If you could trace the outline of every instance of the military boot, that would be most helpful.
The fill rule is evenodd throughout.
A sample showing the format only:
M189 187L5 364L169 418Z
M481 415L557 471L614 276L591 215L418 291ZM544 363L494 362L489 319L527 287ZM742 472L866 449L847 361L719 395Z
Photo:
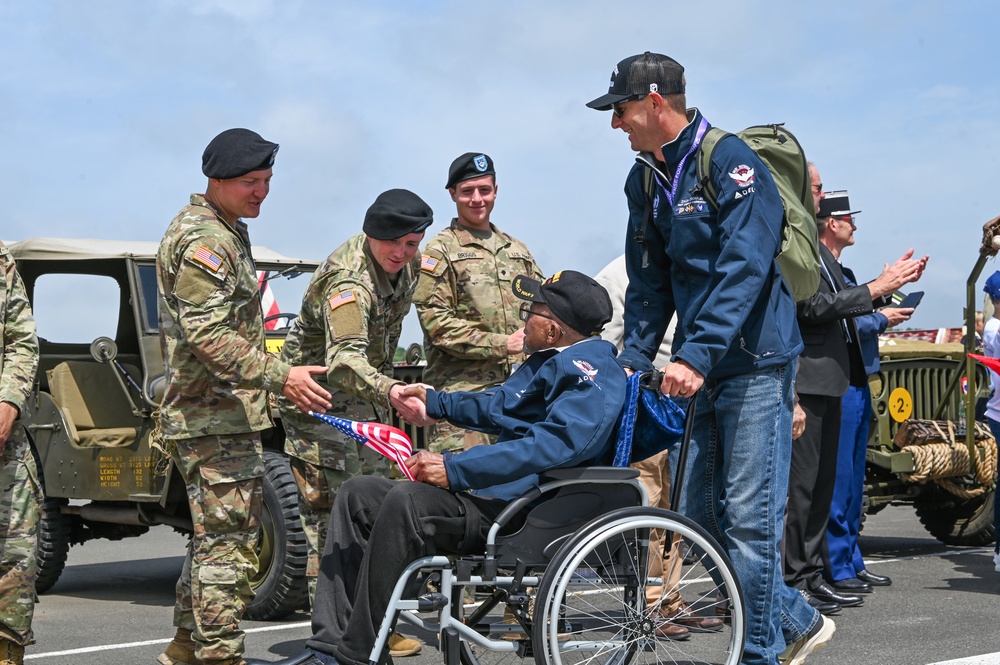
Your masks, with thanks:
M178 628L174 638L168 645L163 653L157 658L157 662L161 665L202 665L200 661L195 657L196 646L191 637L191 631L184 629Z
M5 638L0 638L0 665L23 665L24 650L23 646Z

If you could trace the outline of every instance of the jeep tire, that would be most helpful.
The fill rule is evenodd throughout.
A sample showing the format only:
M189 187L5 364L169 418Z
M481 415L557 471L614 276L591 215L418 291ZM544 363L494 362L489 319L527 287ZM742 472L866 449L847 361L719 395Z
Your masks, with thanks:
M65 567L71 542L72 529L69 516L61 514L61 508L69 503L66 498L50 498L46 497L43 503L39 521L36 557L37 565L37 572L35 586L37 593L41 594L50 590L56 583Z
M308 593L305 575L308 555L306 539L298 510L298 491L286 457L280 451L264 450L265 474L263 485L263 505L261 519L261 532L258 546L259 570L251 581L256 596L244 612L247 619L262 621L280 619L295 611L308 606Z
M915 499L915 507L918 518L929 533L944 544L955 546L982 546L994 543L996 536L993 518L994 496L995 488L972 499L963 500L932 484Z

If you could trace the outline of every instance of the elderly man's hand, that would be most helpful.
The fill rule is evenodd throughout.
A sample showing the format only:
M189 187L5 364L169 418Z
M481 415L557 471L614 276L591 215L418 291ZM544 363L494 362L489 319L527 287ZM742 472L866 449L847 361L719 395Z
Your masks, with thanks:
M318 366L297 366L291 368L287 379L281 390L282 394L302 410L306 412L310 411L324 413L332 405L329 401L331 395L311 377L315 374L324 374L328 371L328 367Z
M442 454L425 451L420 451L404 461L411 472L415 480L446 489L450 488Z

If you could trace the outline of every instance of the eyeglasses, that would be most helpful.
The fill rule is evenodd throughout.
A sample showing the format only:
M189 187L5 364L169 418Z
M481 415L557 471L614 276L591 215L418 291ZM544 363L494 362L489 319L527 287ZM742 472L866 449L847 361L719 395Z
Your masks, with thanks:
M849 224L852 228L857 228L855 220L851 215L836 217L834 218L839 221L843 221Z
M612 105L612 109L614 114L618 119L622 119L624 111L623 105L635 101L643 99L648 93L633 96L619 101Z
M811 186L814 193L818 194L822 192L823 190L823 186L822 182L817 184L812 184Z
M531 302L526 302L521 304L519 311L519 317L523 322L527 322L532 315L536 315L553 321L557 321L554 317L538 312L531 310Z

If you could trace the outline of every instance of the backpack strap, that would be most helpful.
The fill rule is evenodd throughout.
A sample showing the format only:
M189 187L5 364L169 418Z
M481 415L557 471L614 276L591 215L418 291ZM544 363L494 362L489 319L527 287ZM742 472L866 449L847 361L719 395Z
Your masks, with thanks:
M643 185L645 196L645 202L644 213L642 223L634 229L634 238L636 242L642 249L642 268L648 267L648 248L645 244L645 231L647 226L653 224L653 212L654 176L653 169L648 165L643 168Z
M711 178L711 163L717 143L732 134L716 127L712 127L705 134L699 147L696 163L697 167L697 185L695 189L703 192L706 199L714 209L718 209L718 199L714 184Z

